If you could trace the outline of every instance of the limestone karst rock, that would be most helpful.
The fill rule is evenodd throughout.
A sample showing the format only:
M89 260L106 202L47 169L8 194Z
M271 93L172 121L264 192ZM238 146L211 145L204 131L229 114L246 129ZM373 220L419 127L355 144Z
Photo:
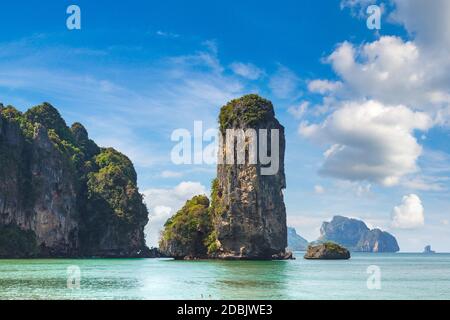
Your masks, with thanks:
M232 101L222 107L219 118L220 122L220 133L224 142L220 154L227 155L227 148L236 155L239 151L238 143L230 145L226 137L228 129L241 130L255 129L257 136L246 135L245 144L246 158L243 164L237 163L237 155L233 164L229 164L224 160L222 165L219 161L217 172L217 181L214 187L212 201L214 225L217 237L217 249L215 253L220 258L257 258L264 259L284 257L287 244L286 210L283 198L283 190L286 186L284 168L285 142L284 128L275 117L274 109L271 102L253 94ZM278 139L267 143L268 149L267 154L278 152L277 158L271 160L276 162L277 171L269 174L263 174L263 170L267 169L267 165L261 164L262 143L271 139L271 131L278 132ZM258 158L253 165L249 160L252 140L257 138ZM261 137L260 133L267 129L267 137ZM270 150L275 146L278 150Z
M284 161L285 145L284 128L275 117L274 110L271 102L256 95L248 95L233 101L222 107L219 118L220 124L220 134L224 143L220 145L219 160L217 171L217 177L212 184L211 205L207 208L203 208L200 221L187 207L190 202L172 218L167 222L160 245L165 254L181 258L205 257L221 259L283 259L291 257L290 253L286 253L287 241L286 212L283 197L283 190L286 186L284 170ZM235 136L227 141L227 135L232 129L239 138L233 143ZM208 218L210 222L210 231L206 233L206 223L203 218ZM220 157L227 154L234 158L232 162ZM182 223L191 225L193 229L188 232ZM245 156L238 158L241 150ZM253 154L255 145L258 152ZM267 143L267 151L265 146L264 139ZM250 157L256 153L258 157Z
M143 229L148 220L148 213L136 185L136 175L133 165L127 157L112 149L101 149L90 139L84 127L78 123L69 128L57 110L47 102L22 113L10 106L6 107L0 104L0 230L9 237L0 237L0 256L7 257L47 256L54 257L89 256L104 256L119 257L137 256L146 251Z
M324 243L313 245L308 246L307 252L305 253L304 258L307 259L332 260L345 260L350 259L350 252L345 248L335 243L331 242L324 242Z

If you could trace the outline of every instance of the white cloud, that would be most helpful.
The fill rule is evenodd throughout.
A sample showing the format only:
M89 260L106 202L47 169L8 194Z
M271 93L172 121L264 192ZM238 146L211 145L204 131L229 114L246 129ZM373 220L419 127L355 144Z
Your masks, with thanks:
M323 186L319 185L315 185L314 188L314 192L317 194L321 194L325 193L325 188Z
M247 63L235 62L230 65L231 70L236 74L245 78L252 80L256 80L260 78L264 73L261 69L254 65L250 63Z
M301 103L297 106L293 106L288 109L288 112L297 119L301 119L306 112L308 108L309 104L309 102L305 101Z
M157 32L156 30L156 35L161 37L172 38L176 38L180 37L180 35L175 33L168 32L166 31L158 30Z
M336 91L342 87L342 83L339 81L334 81L315 79L317 80L313 80L308 83L308 90L314 93L318 93L322 94L331 93Z
M424 45L433 47L433 49L442 48L450 48L450 33L447 31L450 30L450 2L447 0L435 0L431 1L415 0L392 0L395 4L395 9L390 16L397 22L403 25L408 30L411 35L415 35L418 41Z
M450 121L450 59L448 53L450 49L450 2L445 0L428 1L416 0L392 0L390 20L402 24L410 34L411 40L407 41L395 36L382 36L376 41L357 46L347 42L340 44L327 60L342 79L343 86L339 94L345 94L346 99L358 99L362 98L373 99L389 104L404 104L411 108L428 112L438 123L448 125ZM341 3L347 7L365 9L369 2L365 0L346 0Z
M269 83L269 87L274 95L279 98L286 99L290 98L294 98L298 96L297 90L298 90L299 79L296 74L286 67L281 65L279 65L277 70L270 79Z
M182 172L166 170L161 172L161 177L166 178L178 178L183 176L183 174Z
M145 228L147 246L157 246L158 244L160 233L165 222L183 206L186 201L197 195L207 194L207 188L198 182L188 182L182 182L173 188L165 188L148 189L143 192L148 209L150 213L149 218L149 222Z
M348 42L342 43L327 59L337 74L342 78L348 95L355 98L373 98L388 104L404 104L418 106L430 99L431 92L426 84L428 80L430 68L421 58L420 49L412 42L406 42L396 37L386 36L357 48Z
M431 125L431 120L426 114L419 112L414 112L404 106L387 106L375 101L367 101L362 103L346 102L319 124L310 124L303 122L300 126L300 135L317 141L328 146L324 154L324 162L320 172L324 175L351 181L364 181L373 182L388 186L397 184L402 176L418 171L416 162L422 151L413 134L415 130L427 130Z
M392 214L392 225L394 228L407 229L411 229L420 227L424 225L424 209L421 200L418 196L414 194L403 196L402 203L394 208Z
M389 14L389 19L383 19L383 23L393 22L403 25L410 36L408 41L396 36L383 36L372 42L356 45L346 41L338 45L325 61L329 63L339 78L337 87L329 86L326 79L316 79L309 83L310 92L322 93L324 109L331 114L323 124L310 124L303 122L300 127L300 132L305 136L321 137L331 145L325 153L326 159L321 172L339 178L358 180L366 180L388 185L400 183L404 187L414 190L437 191L445 190L440 177L429 170L426 163L420 162L422 172L418 171L418 157L421 153L421 148L413 134L416 129L425 130L434 126L450 126L450 32L450 2L445 0L430 1L414 0L393 0L383 8L383 16ZM424 113L428 115L426 124L421 120L415 119L411 127L405 127L404 121L400 121L399 127L394 123L378 126L370 125L366 134L351 139L331 138L330 129L333 125L326 122L333 122L333 113L339 114L342 101L368 101L377 101L394 115L401 110L397 106L402 106L424 119ZM352 13L360 18L368 16L365 12L367 6L376 2L368 0L341 0L341 7L350 8ZM356 134L362 126L356 123L351 131ZM369 120L359 123L370 124L376 119L369 115ZM358 140L366 140L366 146L362 147ZM378 134L382 133L390 135L383 138ZM351 160L347 165L343 160ZM393 165L391 172L388 165ZM321 135L322 130L328 131ZM381 129L393 127L388 130Z

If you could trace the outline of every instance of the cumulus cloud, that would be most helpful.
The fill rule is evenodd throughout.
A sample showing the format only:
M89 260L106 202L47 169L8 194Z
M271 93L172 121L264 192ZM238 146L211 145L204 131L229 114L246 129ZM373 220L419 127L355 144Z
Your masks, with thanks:
M445 0L430 1L412 0L393 0L390 12L390 20L402 24L411 36L411 40L407 41L395 36L384 36L373 42L357 46L347 42L340 44L327 60L342 79L344 89L340 92L345 92L347 97L375 99L390 104L403 104L414 109L426 111L442 124L449 124L450 116L450 61L448 53L450 49L450 19L450 2ZM349 8L366 8L368 4L366 0L346 0L341 3Z
M149 189L143 192L148 209L150 213L149 218L149 222L145 228L147 246L157 246L158 244L160 233L165 222L183 206L186 201L196 195L207 194L207 188L198 182L188 182L182 182L173 188L165 188Z
M436 80L444 76L439 68L443 66L428 58L414 42L409 41L405 42L397 37L385 36L376 41L357 47L348 42L342 43L327 59L335 71L343 80L349 96L357 98L373 98L389 104L405 104L411 107L422 109L449 102L446 90L449 89L439 86Z
M424 225L424 209L421 200L418 196L414 194L410 194L403 197L402 202L400 205L394 207L392 214L392 226L396 228L407 229L411 229L420 227Z
M261 69L254 65L250 63L247 63L235 62L230 65L231 70L236 74L243 77L251 80L255 80L260 78L264 73Z
M320 172L325 175L353 181L367 181L388 185L401 184L410 189L432 191L443 191L440 177L430 174L424 166L420 172L416 161L422 153L422 148L414 137L415 130L426 130L434 126L450 126L450 32L450 2L445 0L430 1L414 0L393 0L382 8L386 23L393 22L403 25L410 36L408 40L395 36L381 36L376 41L360 44L354 44L347 41L337 45L335 49L324 61L330 64L338 77L337 81L322 79L316 79L309 82L308 87L310 92L322 95L324 109L327 115L326 120L317 124L302 123L299 130L301 134L327 144L327 148L324 154L325 160ZM368 0L341 0L341 8L349 8L353 14L360 18L367 16L365 9L376 1Z
M431 119L423 112L414 112L402 105L394 106L384 105L375 101L367 101L362 103L346 102L319 124L310 124L303 122L299 127L300 134L307 138L312 139L328 146L324 154L324 162L320 170L320 174L346 180L355 181L360 180L377 183L387 186L391 186L397 184L402 176L417 171L416 162L422 151L414 136L414 130L427 130L431 125Z

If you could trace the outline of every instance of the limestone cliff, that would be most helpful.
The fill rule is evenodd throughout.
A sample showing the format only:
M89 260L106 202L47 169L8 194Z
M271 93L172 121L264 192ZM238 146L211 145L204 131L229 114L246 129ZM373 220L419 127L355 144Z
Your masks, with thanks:
M125 156L114 150L100 148L91 140L83 126L77 123L69 128L56 109L47 102L22 113L10 106L6 107L0 104L0 228L12 236L10 238L0 237L0 256L7 257L48 256L60 256L64 257L89 255L110 256L135 256L145 249L143 229L147 221L147 212L136 186L136 175L132 164ZM12 243L27 243L28 245L13 246Z
M235 155L240 151L238 143L229 144L230 140L227 141L227 129L256 130L256 136L246 135L244 143L245 163L239 164L236 157L234 163L230 164L226 161L218 164L217 173L217 182L213 189L212 201L214 225L217 237L217 249L215 253L218 257L227 258L275 258L284 256L287 243L286 211L283 196L283 190L286 186L284 168L285 141L284 128L275 117L274 109L272 103L256 95L248 95L239 99L233 100L222 108L219 116L220 124L220 133L224 143L220 146L222 155L226 155L228 150ZM261 163L261 148L267 142L267 155L275 152L270 148L275 145L278 149L278 158L272 160L277 162L278 171L265 175L261 172L268 166ZM255 138L258 151L257 161L253 165L250 161L250 147ZM270 141L272 130L278 132L278 141ZM267 137L261 137L260 133L267 129Z
M220 144L219 161L217 169L217 177L212 184L211 205L206 207L206 200L201 210L201 220L198 216L200 209L194 206L194 213L189 209L198 199L193 199L171 219L167 222L160 245L161 249L168 255L180 258L204 257L222 259L282 259L287 257L285 250L287 243L286 213L282 191L285 187L284 162L285 145L284 128L275 117L274 110L271 102L256 95L248 95L235 100L222 107L219 118L220 124L220 134L224 143ZM227 134L234 129L242 133L240 143L238 135L227 140ZM222 155L230 154L234 161L223 161ZM240 158L238 154L242 151L245 156ZM190 225L187 230L183 224ZM266 161L269 155L272 161ZM274 131L279 135L271 135ZM263 138L267 143L263 144ZM267 144L267 150L263 147ZM259 135L261 129L263 134ZM257 150L256 154L251 152Z
M351 251L358 252L395 252L399 251L399 247L396 238L390 234L379 229L370 230L363 221L348 218L340 216L334 216L331 222L325 222L323 223L320 231L321 235L317 242L332 241L346 247Z

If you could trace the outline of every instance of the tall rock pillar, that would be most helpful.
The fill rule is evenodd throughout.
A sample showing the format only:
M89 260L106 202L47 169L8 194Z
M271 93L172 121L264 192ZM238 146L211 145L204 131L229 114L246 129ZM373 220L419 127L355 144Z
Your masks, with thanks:
M222 107L219 118L220 124L220 133L222 142L219 148L219 160L216 179L213 184L212 197L212 207L213 221L216 239L214 255L218 258L241 259L280 259L286 257L285 249L287 245L286 211L283 196L283 190L286 186L284 168L285 141L284 128L275 117L273 106L271 102L256 95L248 95L233 101Z

